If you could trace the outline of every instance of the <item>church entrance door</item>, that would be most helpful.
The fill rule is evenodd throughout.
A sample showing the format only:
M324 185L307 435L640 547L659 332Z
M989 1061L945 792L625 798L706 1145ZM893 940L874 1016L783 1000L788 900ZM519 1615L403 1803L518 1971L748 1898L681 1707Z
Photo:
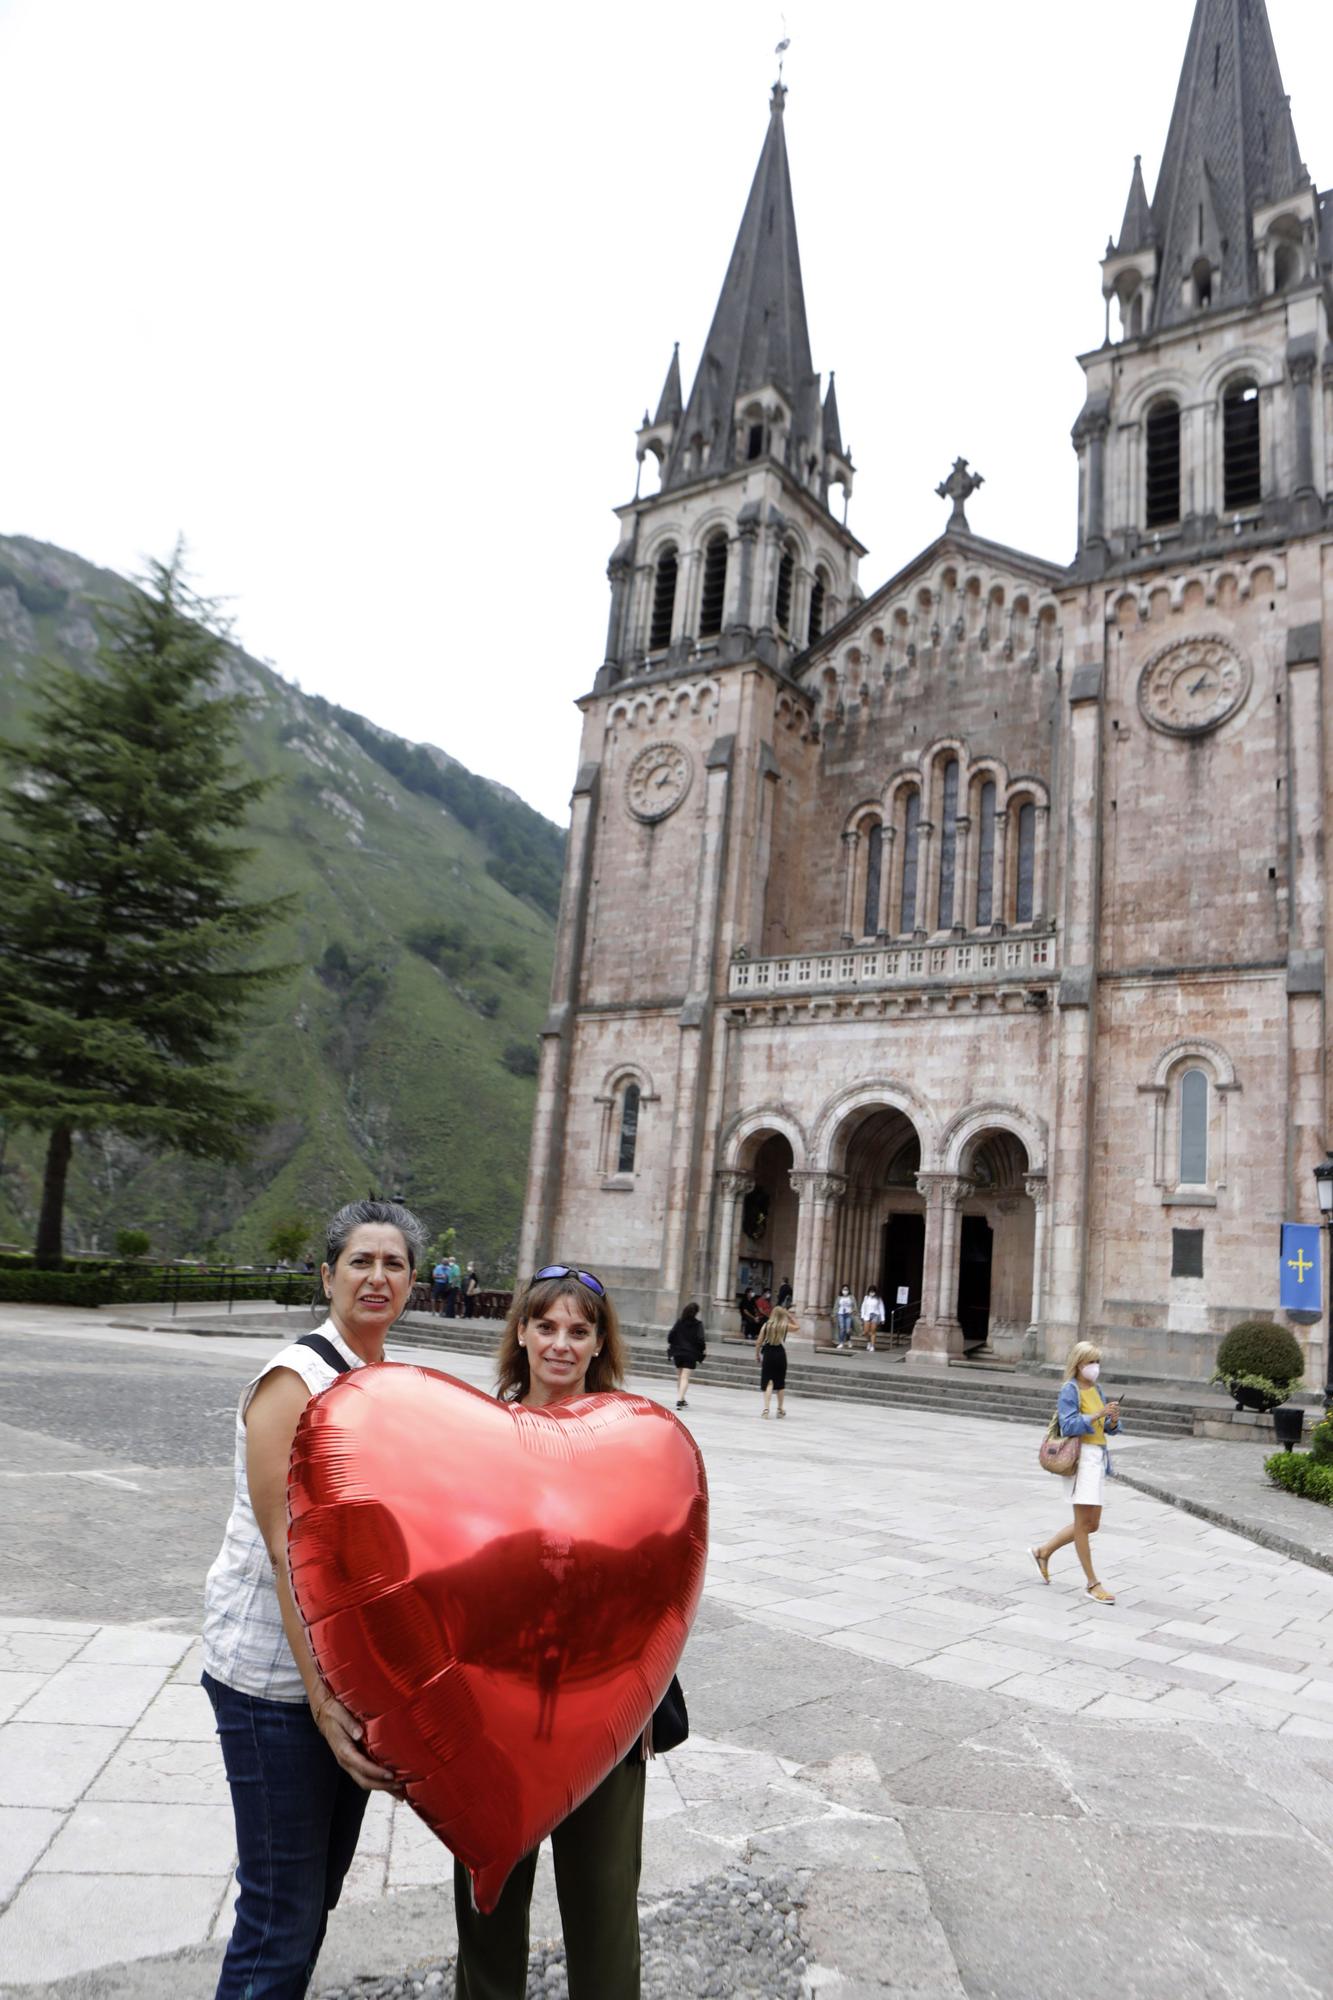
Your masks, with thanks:
M921 1311L925 1234L925 1218L923 1213L890 1213L884 1229L883 1275L881 1290L889 1317L888 1323L890 1343L909 1339ZM906 1291L906 1303L899 1303L900 1294Z
M964 1214L960 1219L959 1284L957 1303L957 1316L962 1329L965 1348L980 1345L988 1341L994 1237L990 1224L983 1215Z

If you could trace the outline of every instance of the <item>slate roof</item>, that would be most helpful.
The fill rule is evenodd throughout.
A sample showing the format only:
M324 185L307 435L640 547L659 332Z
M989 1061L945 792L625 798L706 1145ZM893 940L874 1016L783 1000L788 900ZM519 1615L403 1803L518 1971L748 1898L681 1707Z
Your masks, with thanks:
M1197 0L1152 209L1152 220L1161 255L1154 307L1154 327L1168 327L1192 318L1195 309L1182 298L1183 282L1201 252L1220 259L1221 275L1211 297L1214 308L1248 303L1257 297L1258 285L1250 215L1255 203L1281 198L1307 183L1283 85L1264 0Z
M662 480L664 491L698 476L690 468L689 450L696 434L712 442L708 473L725 470L735 462L734 406L738 397L771 382L783 391L793 405L793 470L802 439L808 452L819 452L824 432L818 381L812 362L784 129L785 88L779 83L773 89L767 133L696 377Z

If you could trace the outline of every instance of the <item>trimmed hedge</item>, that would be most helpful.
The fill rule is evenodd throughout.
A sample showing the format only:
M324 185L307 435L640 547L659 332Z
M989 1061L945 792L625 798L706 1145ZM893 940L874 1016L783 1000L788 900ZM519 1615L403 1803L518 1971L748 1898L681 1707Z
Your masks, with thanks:
M314 1281L305 1273L292 1274L290 1282L284 1282L282 1275L259 1273L232 1281L183 1273L179 1281L159 1274L109 1273L88 1274L72 1271L49 1271L29 1269L20 1272L0 1269L0 1302L52 1304L94 1308L113 1303L158 1304L175 1300L181 1305L224 1301L308 1303Z
M1310 1446L1310 1456L1318 1464L1333 1465L1333 1415L1329 1415L1315 1425L1311 1433Z
M1310 1454L1281 1451L1266 1459L1265 1469L1271 1481L1289 1492L1322 1504L1333 1506L1333 1464L1321 1463Z
M89 1275L71 1272L29 1269L22 1271L0 1270L0 1301L99 1307L121 1296L115 1280L101 1274Z
M1288 1330L1268 1321L1250 1320L1238 1323L1224 1337L1217 1352L1215 1379L1225 1380L1243 1376L1263 1377L1283 1392L1302 1377L1304 1361L1299 1344Z

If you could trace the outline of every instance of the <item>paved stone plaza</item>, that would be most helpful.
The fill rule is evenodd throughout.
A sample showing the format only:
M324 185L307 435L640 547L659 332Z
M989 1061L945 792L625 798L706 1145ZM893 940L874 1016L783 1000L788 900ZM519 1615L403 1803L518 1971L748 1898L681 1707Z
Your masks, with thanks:
M1035 1439L1008 1424L796 1400L785 1423L759 1419L756 1397L695 1385L689 1415L710 1469L714 1526L707 1595L682 1668L695 1730L688 1745L651 1768L643 1895L659 1944L674 1910L692 1935L696 1898L731 1871L793 1884L807 1990L843 1996L1030 1996L1070 1988L1071 1951L1087 1998L1324 1995L1333 1958L1333 1578L1126 1488L1112 1491L1100 1562L1119 1604L1093 1608L1081 1594L1071 1550L1045 1590L1023 1549L1061 1520L1064 1490L1035 1469ZM200 1583L226 1513L233 1394L271 1343L114 1333L90 1314L43 1318L0 1310L0 1467L10 1526L0 1590L0 1992L121 2000L207 2000L232 1895L231 1816L194 1653ZM407 1810L378 1799L316 1979L316 1992L441 1961L452 1943L447 1856ZM739 1973L681 1963L675 1994L740 1991ZM556 1933L549 1869L542 1864L533 1937ZM484 1363L451 1355L450 1371L483 1382ZM1092 1926L1092 1945L1070 1944L1080 1920Z

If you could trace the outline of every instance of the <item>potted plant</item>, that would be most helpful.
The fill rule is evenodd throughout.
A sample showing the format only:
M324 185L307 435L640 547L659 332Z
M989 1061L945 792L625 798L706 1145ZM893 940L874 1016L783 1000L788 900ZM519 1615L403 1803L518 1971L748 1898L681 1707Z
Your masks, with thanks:
M1300 1380L1303 1372L1303 1359L1299 1345L1290 1331L1270 1321L1256 1319L1239 1322L1224 1338L1219 1347L1212 1381L1225 1383L1238 1408L1270 1412L1284 1402L1292 1386Z

